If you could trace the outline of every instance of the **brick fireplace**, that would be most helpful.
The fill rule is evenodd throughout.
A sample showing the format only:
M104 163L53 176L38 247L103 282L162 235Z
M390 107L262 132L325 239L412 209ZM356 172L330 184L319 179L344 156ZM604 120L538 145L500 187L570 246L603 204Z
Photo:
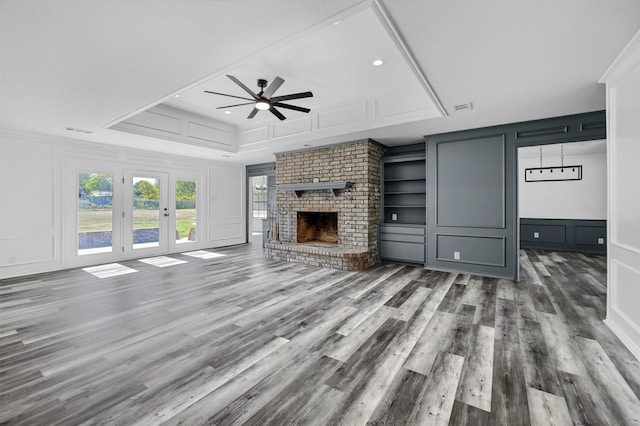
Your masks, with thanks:
M338 234L337 218L338 212L309 212L297 211L297 243L304 244L312 244L326 246L337 246L339 241Z
M381 194L380 161L384 154L384 147L371 139L314 149L280 153L276 154L276 194L278 234L277 241L269 241L264 248L268 258L347 270L363 269L376 263L378 256L378 227L381 215ZM345 188L333 191L325 188L336 182L348 183ZM304 187L299 191L291 190L292 187Z

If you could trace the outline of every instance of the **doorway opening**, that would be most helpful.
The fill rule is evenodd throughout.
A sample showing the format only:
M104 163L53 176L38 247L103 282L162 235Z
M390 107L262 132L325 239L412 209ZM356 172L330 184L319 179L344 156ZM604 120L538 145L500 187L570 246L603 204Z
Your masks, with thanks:
M264 244L275 237L276 209L276 194L275 163L266 163L247 166L247 221L246 225L247 233L247 242L259 244L264 247Z
M593 254L606 255L607 233L607 173L606 140L591 141L518 147L518 229L520 250L520 277L535 282L550 274L548 267L556 266L577 253L589 256Z

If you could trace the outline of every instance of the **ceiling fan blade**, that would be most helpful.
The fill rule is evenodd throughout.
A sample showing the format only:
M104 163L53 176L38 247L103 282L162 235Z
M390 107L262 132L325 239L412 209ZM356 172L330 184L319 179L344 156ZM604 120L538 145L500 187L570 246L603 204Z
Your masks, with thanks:
M253 99L258 99L258 96L246 86L239 80L235 77L231 75L227 75L227 77L231 79L233 81L244 90L251 95Z
M272 105L269 109L275 116L281 120L281 121L286 119L286 117L276 109Z
M250 119L254 118L254 117L257 113L259 110L256 108L254 108L251 112L247 118Z
M253 105L256 103L254 102L247 102L249 103L245 103L230 105L218 107L215 109L223 109L240 106L247 105Z
M247 100L254 100L254 99L242 97L216 92L208 91L206 90L203 92L207 93L212 94L225 96L230 97Z
M279 107L298 111L306 113L310 113L310 109L293 105L280 103L281 102L276 102L271 105Z
M281 77L276 77L267 88L263 94L263 95L266 99L270 99L271 97L285 81Z
M313 97L313 96L312 92L302 92L298 93L280 96L270 98L272 102L276 102L304 98Z

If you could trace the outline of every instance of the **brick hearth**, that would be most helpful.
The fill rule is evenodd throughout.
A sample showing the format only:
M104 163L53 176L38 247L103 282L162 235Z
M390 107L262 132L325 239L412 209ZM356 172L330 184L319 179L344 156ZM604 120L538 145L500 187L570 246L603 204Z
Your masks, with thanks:
M384 146L369 140L315 149L281 153L276 154L276 185L301 184L319 182L352 182L353 187L339 191L336 197L328 190L316 190L303 192L299 198L291 191L278 190L276 196L278 215L279 240L267 243L265 249L268 258L347 270L363 269L376 263L378 256L378 226L381 218L380 171L380 162L384 152ZM318 245L297 243L297 214L299 212L336 212L338 217L338 244L335 248Z

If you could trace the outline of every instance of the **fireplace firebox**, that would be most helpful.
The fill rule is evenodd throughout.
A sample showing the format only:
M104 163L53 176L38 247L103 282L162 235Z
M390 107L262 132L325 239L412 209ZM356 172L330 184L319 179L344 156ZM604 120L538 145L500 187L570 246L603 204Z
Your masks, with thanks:
M337 212L303 212L299 211L297 214L297 243L337 246L339 241L338 234L338 225Z

